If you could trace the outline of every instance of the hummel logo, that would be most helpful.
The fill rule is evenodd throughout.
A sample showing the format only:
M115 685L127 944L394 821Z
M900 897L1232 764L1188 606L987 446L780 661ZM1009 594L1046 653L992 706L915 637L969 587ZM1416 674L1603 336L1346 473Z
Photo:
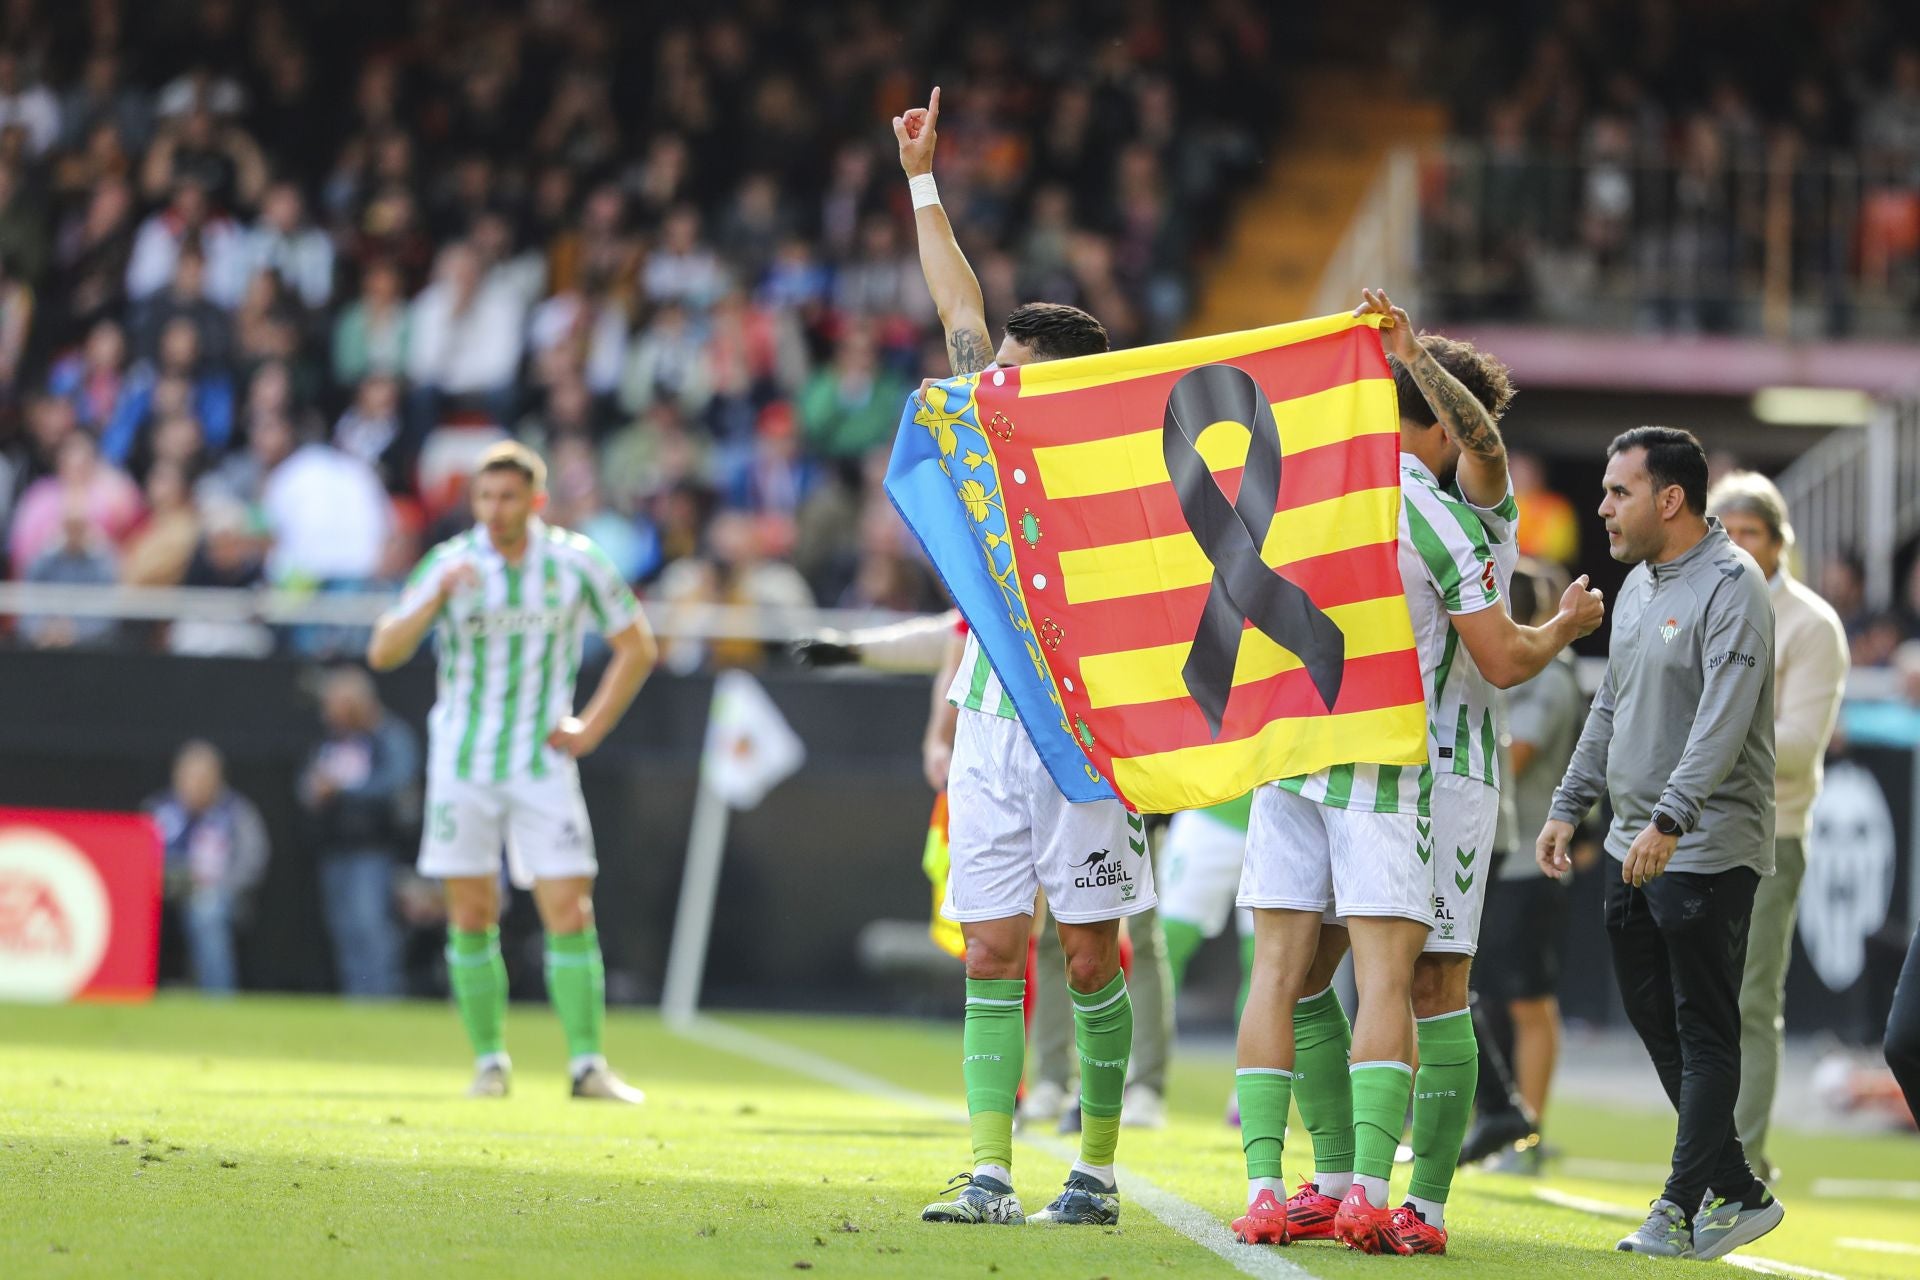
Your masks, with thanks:
M1463 868L1470 868L1477 857L1477 852L1456 847L1456 854L1457 860Z
M1070 864L1073 869L1081 869L1096 866L1109 856L1111 850L1103 849L1091 853L1086 860L1078 864Z
M1457 888L1463 893L1468 892L1473 884L1473 876L1470 874L1463 877L1457 872L1454 877Z
M1430 841L1416 843L1416 853L1423 865L1430 863L1434 847Z
M1416 819L1416 828L1418 836L1423 840L1431 836L1432 824L1429 819Z

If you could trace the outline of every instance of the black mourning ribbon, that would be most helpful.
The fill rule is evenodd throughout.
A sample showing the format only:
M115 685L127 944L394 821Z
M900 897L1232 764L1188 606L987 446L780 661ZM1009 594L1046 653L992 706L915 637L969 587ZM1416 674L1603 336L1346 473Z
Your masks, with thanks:
M1194 368L1176 381L1167 401L1162 434L1163 456L1187 524L1215 571L1182 678L1205 716L1213 736L1218 737L1231 690L1240 637L1246 622L1300 658L1328 710L1335 704L1342 684L1346 651L1344 633L1303 589L1264 563L1260 552L1276 513L1282 460L1278 427L1266 395L1252 376L1235 366L1215 364ZM1238 496L1230 504L1196 447L1199 436L1213 423L1237 422L1250 430L1250 443Z

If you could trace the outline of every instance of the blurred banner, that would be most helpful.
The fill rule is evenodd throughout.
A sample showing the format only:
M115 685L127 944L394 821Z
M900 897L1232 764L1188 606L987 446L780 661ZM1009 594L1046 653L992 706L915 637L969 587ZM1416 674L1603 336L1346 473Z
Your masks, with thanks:
M159 836L150 819L141 815L0 808L0 999L56 1003L75 999L144 1000L153 994L157 970L162 858Z

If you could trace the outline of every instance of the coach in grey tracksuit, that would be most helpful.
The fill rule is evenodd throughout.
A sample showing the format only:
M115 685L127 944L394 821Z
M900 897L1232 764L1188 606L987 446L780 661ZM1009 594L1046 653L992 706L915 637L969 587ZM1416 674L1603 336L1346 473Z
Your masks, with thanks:
M1774 862L1773 614L1766 581L1756 565L1705 512L1706 456L1690 433L1645 427L1618 438L1610 448L1602 513L1614 557L1635 564L1614 606L1607 672L1540 837L1538 857L1549 874L1562 874L1572 828L1605 788L1615 810L1605 847L1622 865L1619 877L1607 877L1606 926L1624 1003L1680 1116L1671 1172L1663 1196L1690 1230L1705 1192L1757 1209L1772 1202L1748 1166L1732 1122L1739 1086L1740 986L1755 889Z

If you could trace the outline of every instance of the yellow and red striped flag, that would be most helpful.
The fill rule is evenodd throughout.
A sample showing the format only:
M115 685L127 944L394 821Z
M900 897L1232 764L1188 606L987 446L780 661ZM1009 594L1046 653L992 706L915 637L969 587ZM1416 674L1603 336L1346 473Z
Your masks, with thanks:
M886 486L972 626L1057 784L1075 802L1115 795L1139 811L1173 811L1232 800L1263 782L1345 763L1416 765L1425 761L1425 702L1412 629L1398 570L1398 416L1394 387L1371 317L1336 315L1269 328L947 379L907 403Z

